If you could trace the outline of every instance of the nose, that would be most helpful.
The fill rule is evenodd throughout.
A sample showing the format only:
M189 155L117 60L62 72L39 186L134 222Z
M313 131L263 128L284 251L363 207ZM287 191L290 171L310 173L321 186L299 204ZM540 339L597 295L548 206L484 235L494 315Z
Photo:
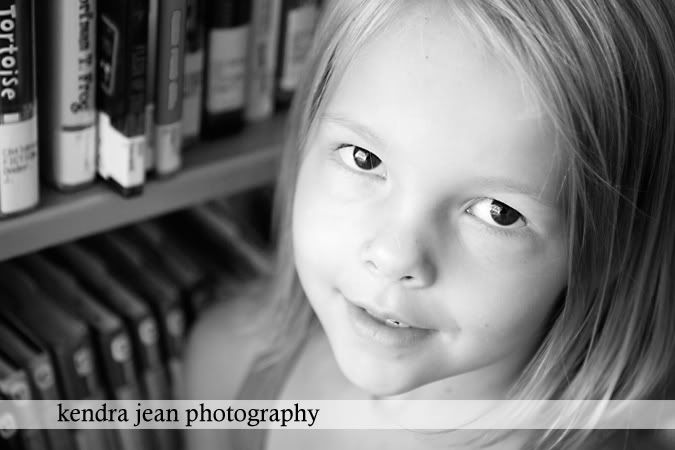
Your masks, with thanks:
M398 283L408 288L421 288L433 284L436 278L436 268L430 253L414 235L405 234L391 230L379 233L369 241L364 244L360 255L362 262L370 272L379 277L383 277L388 281Z

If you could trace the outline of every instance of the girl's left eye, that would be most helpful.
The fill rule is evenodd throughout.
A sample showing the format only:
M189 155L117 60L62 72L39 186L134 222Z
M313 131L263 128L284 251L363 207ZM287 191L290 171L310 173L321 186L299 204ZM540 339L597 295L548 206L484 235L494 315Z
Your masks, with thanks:
M336 150L342 162L350 168L359 172L365 172L380 176L384 176L386 173L381 159L372 152L357 146L349 144L346 144L341 146Z
M525 218L518 211L503 203L497 200L489 198L485 198L480 200L467 209L467 212L475 216L490 225L503 229L505 228L512 229L520 228L526 226Z

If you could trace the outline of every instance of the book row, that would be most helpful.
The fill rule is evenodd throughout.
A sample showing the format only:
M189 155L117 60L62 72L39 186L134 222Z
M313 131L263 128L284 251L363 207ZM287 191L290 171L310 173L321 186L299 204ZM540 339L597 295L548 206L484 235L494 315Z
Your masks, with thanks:
M243 238L247 232L225 201L197 207L191 210L58 246L41 252L0 263L0 399L77 400L120 399L165 399L182 398L182 353L188 328L208 303L231 293L242 281L269 270L269 258L263 244L254 237ZM177 430L67 430L11 429L12 418L0 417L0 448L25 449L67 449L138 450L151 448L180 449L181 440Z
M299 79L320 9L320 0L0 0L0 218L27 211L39 203L39 178L60 190L74 190L92 183L97 175L125 196L139 195L148 176L169 176L181 169L183 145L202 138L215 138L241 129L247 121L261 120L288 105Z

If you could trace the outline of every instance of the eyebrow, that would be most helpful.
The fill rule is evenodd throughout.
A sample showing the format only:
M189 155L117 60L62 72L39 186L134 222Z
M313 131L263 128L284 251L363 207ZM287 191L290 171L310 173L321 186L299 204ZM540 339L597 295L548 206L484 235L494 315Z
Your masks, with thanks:
M384 147L384 139L378 135L365 125L361 123L348 118L342 115L333 113L326 112L321 117L322 120L332 122L349 129L372 143L373 143L380 147Z

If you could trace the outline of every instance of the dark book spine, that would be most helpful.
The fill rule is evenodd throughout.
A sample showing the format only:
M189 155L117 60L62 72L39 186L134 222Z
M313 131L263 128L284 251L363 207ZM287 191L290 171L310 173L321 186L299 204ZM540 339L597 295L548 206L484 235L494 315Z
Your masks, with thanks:
M146 99L148 87L146 77L148 50L148 0L101 0L99 4L98 39L99 70L98 77L99 131L99 175L124 195L132 195L140 193L145 180L146 124Z
M204 69L205 29L204 0L186 0L186 32L184 70L183 108L182 125L183 140L187 145L198 139L200 129L202 109L202 100Z
M314 31L318 17L319 5L318 0L283 0L283 5L279 45L279 54L277 68L277 83L276 102L277 108L287 108L290 104L293 95L299 83L307 54L312 42Z
M34 53L33 0L0 0L0 217L14 214L31 208L37 205L39 197L38 160L38 145L35 88Z
M248 44L251 7L251 0L208 0L206 5L207 27L206 78L204 100L204 114L202 118L202 137L212 138L238 131L243 125L243 117L245 102L246 78L246 63Z

